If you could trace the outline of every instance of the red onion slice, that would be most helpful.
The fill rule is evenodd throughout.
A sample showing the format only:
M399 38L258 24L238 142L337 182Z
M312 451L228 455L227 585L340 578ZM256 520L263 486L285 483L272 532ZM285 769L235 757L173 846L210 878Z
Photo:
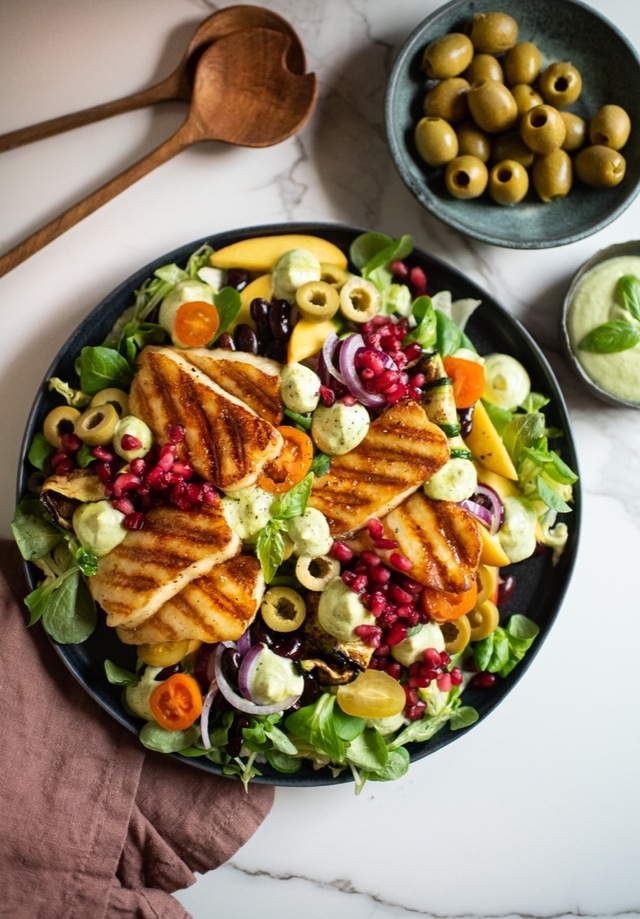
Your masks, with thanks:
M342 342L339 358L340 367L344 382L354 397L366 407L375 409L384 407L387 403L384 395L371 393L366 390L358 375L355 364L356 355L366 347L361 334L353 334ZM397 367L389 357L394 368Z
M492 536L496 534L502 524L504 513L504 508L499 495L493 488L481 483L477 483L473 498L460 502L460 506L465 508L490 529ZM483 499L481 504L476 498Z
M335 353L339 343L338 335L335 332L327 337L324 343L321 353L326 371L344 385L345 381L341 373L335 365L334 361Z
M221 664L224 645L219 643L215 655L215 675L219 690L228 702L238 710L246 714L261 715L268 715L286 710L298 700L299 695L292 695L281 701L266 705L260 705L253 702L236 692L230 685L223 673Z
M492 516L491 511L482 505L470 499L466 499L458 503L461 506L475 517L482 523L490 529L492 525Z
M205 749L211 749L211 743L209 733L209 719L212 702L218 691L217 683L214 678L203 701L203 706L200 718L201 739Z
M262 642L255 642L245 654L240 665L238 673L238 684L242 695L256 704L258 704L251 689L259 656L265 646Z

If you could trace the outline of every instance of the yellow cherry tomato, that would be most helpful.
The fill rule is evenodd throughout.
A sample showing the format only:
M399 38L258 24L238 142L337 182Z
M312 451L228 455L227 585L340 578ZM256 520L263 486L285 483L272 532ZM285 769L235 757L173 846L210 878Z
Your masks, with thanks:
M380 718L391 717L401 712L406 705L406 698L404 690L400 683L384 671L372 670L365 670L353 682L339 686L337 693L337 702L342 711L349 715L365 718Z

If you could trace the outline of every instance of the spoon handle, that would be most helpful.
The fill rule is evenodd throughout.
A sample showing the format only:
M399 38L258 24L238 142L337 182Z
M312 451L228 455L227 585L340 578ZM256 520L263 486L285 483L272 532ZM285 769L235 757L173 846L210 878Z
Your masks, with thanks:
M152 87L103 104L98 105L70 114L58 117L0 135L0 152L2 152L73 129L147 106L180 98L182 89L178 73L174 73Z
M0 278L25 260L89 215L157 167L163 164L197 139L188 119L175 133L158 147L79 202L73 205L60 215L20 242L0 258Z

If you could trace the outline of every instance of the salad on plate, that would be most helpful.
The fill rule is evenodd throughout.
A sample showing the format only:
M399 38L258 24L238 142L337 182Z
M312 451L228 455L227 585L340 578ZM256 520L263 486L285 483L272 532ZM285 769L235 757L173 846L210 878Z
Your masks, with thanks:
M534 391L528 370L514 355L500 351L481 353L467 331L479 299L454 299L449 290L432 290L424 269L413 262L413 239L363 231L345 249L319 235L298 232L242 238L219 248L201 244L184 265L162 264L141 284L103 341L80 347L68 377L47 380L55 402L31 438L27 454L32 473L11 525L22 555L38 572L38 583L26 599L32 625L39 621L58 646L80 645L105 626L131 665L104 656L106 678L121 691L122 712L138 724L140 741L151 749L203 762L244 781L295 774L308 766L337 780L390 781L408 772L412 749L441 731L467 728L479 718L467 692L489 691L518 667L540 632L534 619L513 609L519 563L543 554L556 565L567 543L576 474L560 455L562 433L546 423L547 394Z

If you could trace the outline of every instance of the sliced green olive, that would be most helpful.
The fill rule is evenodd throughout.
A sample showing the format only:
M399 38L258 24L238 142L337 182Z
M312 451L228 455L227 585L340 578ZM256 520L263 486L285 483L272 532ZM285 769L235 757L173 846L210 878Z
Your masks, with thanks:
M475 642L482 640L494 632L499 624L500 615L497 606L490 600L486 600L478 605L466 615L470 626L470 640Z
M261 615L266 625L275 631L282 632L289 632L293 631L301 626L306 616L306 605L304 599L292 588L279 586L268 589L264 596L260 608Z
M349 276L347 271L340 266L327 263L320 263L321 275L320 280L338 289L339 290L348 279Z
M445 643L445 649L450 655L457 654L464 650L469 643L471 636L471 627L467 615L465 614L453 620L443 623L441 627Z
M81 415L78 409L72 407L67 405L58 406L51 410L45 418L43 426L43 434L48 443L57 448L61 447L61 439L64 434L74 433L76 424Z
M114 387L103 389L93 396L90 405L97 406L107 404L112 404L121 418L128 413L129 398L127 392Z
M357 323L366 323L380 312L382 302L380 293L373 283L357 276L352 276L342 287L340 291L340 309L346 318Z
M330 319L337 313L340 306L340 296L335 286L321 280L307 282L299 287L296 292L296 302L299 310L303 317L314 321L318 321Z
M119 415L112 403L92 406L83 413L76 422L75 432L80 439L89 446L104 446L111 441L119 419Z
M312 557L308 556L300 556L296 561L295 573L302 586L314 591L322 591L332 579L340 573L340 565L338 561L329 556Z

